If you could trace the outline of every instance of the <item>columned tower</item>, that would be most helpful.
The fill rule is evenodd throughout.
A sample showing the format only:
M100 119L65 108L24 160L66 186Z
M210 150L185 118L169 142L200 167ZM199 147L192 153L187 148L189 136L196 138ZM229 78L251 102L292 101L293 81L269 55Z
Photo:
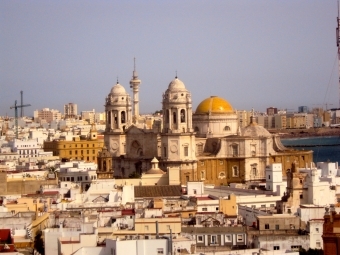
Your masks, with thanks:
M132 88L133 92L133 123L136 123L137 119L139 116L139 86L141 83L141 81L142 80L138 79L138 75L136 70L136 66L135 59L134 57L134 69L132 78L130 81L130 88Z

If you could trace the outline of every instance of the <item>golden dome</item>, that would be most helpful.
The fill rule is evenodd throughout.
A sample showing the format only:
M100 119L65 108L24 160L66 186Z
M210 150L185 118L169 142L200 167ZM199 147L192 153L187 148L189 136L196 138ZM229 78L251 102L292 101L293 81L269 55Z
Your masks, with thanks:
M233 112L233 108L232 108L231 104L224 99L220 97L216 96L212 96L204 100L200 103L196 109L196 114L216 113L228 113Z

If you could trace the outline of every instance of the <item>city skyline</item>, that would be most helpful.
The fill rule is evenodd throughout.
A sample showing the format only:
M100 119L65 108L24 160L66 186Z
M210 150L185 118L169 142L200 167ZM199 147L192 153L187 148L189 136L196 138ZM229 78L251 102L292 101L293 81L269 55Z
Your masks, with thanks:
M0 49L1 59L0 64L1 88L0 115L14 116L14 110L10 109L16 100L20 103L20 91L24 91L24 104L32 104L24 109L25 115L33 116L33 111L45 108L56 109L63 112L63 105L71 102L78 105L78 112L95 109L98 113L104 111L105 98L118 80L132 97L132 92L129 85L136 57L136 69L140 80L140 113L151 113L161 109L162 95L176 74L184 83L192 95L194 110L203 99L213 95L218 95L229 101L235 109L265 111L266 107L289 108L296 110L298 106L339 108L338 65L335 30L337 26L337 1L236 1L142 1L102 1L98 2L90 1L4 1L0 3L1 16L0 29L4 43Z

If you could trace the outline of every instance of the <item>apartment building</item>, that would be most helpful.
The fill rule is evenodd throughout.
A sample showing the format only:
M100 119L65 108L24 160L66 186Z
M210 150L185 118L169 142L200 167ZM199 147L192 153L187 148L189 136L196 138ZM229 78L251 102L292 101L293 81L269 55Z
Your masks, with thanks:
M38 110L34 111L34 118L36 122L38 122L43 123L43 122L47 123L51 123L52 121L56 121L61 120L62 114L57 110L46 108L41 109L43 110Z

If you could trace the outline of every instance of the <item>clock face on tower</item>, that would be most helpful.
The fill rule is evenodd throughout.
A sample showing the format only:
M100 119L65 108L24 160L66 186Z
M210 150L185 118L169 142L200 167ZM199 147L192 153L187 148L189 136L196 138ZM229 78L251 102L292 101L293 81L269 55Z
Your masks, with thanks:
M114 151L116 151L118 148L118 142L116 140L112 139L111 138L110 145L110 149Z

